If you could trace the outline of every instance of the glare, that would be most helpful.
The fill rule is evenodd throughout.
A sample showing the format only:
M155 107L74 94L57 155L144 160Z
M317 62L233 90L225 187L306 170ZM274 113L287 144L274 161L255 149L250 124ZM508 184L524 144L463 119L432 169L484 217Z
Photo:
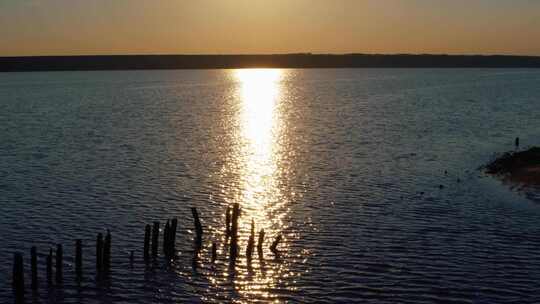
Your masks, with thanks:
M241 155L243 155L243 178L244 182L242 202L243 208L252 210L252 216L261 221L266 220L265 208L272 201L276 199L278 189L275 184L277 149L277 141L279 134L279 115L278 106L282 71L274 69L245 69L236 71L236 76L239 82L241 106L240 115L241 134L243 141Z

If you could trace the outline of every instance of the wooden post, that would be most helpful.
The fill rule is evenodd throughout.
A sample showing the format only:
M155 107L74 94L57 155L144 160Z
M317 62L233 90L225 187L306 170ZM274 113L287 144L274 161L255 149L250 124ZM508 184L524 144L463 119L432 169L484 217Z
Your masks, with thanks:
M147 262L149 258L150 240L151 231L151 227L148 223L145 228L144 245L143 254L145 262Z
M251 225L251 229L246 250L246 257L248 264L251 263L252 255L254 247L255 239L254 241L255 235L255 229L254 220L252 219Z
M23 255L20 253L14 253L14 260L12 278L12 283L14 294L15 292L16 303L20 303L24 302L24 292L25 294L24 287L25 289L24 282L24 272Z
M226 232L226 238L230 237L231 233L231 210L230 206L227 206L226 215L226 229L225 234Z
M107 230L107 232L104 243L103 250L103 269L105 272L109 272L111 267L111 235L109 230Z
M130 265L133 266L134 260L134 252L132 249L130 252Z
M56 283L60 285L63 281L63 248L61 244L59 244L57 245L56 256L56 262L55 267L56 265Z
M159 230L159 223L160 222L156 221L153 223L152 238L152 255L154 258L157 257L158 252L158 248Z
M171 226L170 245L170 253L169 253L172 258L174 258L176 253L175 244L176 234L178 221L177 218L173 218L171 222Z
M75 245L75 269L77 280L80 280L82 276L82 241L81 239L77 239Z
M264 229L261 229L259 233L258 240L257 249L259 257L259 258L263 258L263 246L265 233Z
M240 207L238 203L235 203L233 207L232 213L231 224L231 231L230 229L231 234L230 255L231 261L234 263L236 260L238 252L238 219L240 212Z
M277 247L282 238L281 234L280 236L279 234L271 245L270 248L270 249L273 253L277 255L279 253L277 249Z
M47 257L46 262L46 272L47 282L50 286L52 283L52 264L53 252L52 248L51 248Z
M195 207L192 207L191 209L194 220L195 229L196 235L196 242L199 244L201 244L202 240L203 230L199 217L197 210Z
M215 262L217 258L217 247L215 242L213 242L212 245L212 251L211 262L214 263L215 263Z
M102 233L98 233L97 239L96 242L96 271L98 275L100 274L103 268L103 242L103 235Z
M31 287L34 291L38 289L38 285L37 262L37 250L35 246L34 246L32 247L31 248Z
M162 244L163 254L167 257L169 256L169 252L170 232L170 224L168 219L164 228L163 242Z

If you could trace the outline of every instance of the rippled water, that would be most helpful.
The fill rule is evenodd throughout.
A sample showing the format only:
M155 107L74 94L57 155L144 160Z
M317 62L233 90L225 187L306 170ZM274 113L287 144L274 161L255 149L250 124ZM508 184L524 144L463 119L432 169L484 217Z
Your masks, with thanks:
M345 69L341 70L265 70L0 73L0 271L0 302L13 302L10 283L13 252L22 251L29 271L29 247L38 246L40 286L38 293L26 292L28 302L100 303L203 302L246 302L501 303L540 303L540 204L535 191L511 189L476 170L498 152L511 151L514 137L520 136L523 145L540 145L540 70ZM178 216L178 258L171 266L161 257L148 266L141 260L145 224ZM225 208L236 201L243 207L240 221L241 255L234 268L228 264L224 234ZM109 279L96 280L93 262L95 235L110 228L113 236L113 268ZM65 244L65 286L47 289L44 263L46 251L57 243ZM256 257L248 267L244 254L252 218L258 230L264 228L267 236L264 261ZM205 230L203 249L194 263L192 206L198 207ZM80 284L75 283L73 262L75 238L84 239L84 278ZM279 234L283 235L280 257L272 255L267 246ZM211 264L209 246L214 240L218 245L218 262ZM129 251L135 250L135 263L129 263Z

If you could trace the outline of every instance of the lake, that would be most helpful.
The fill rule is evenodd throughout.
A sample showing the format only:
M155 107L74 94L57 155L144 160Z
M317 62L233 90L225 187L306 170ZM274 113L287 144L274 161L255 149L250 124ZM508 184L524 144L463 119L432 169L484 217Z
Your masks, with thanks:
M537 190L509 187L477 170L497 154L514 149L514 138L519 136L523 147L540 145L540 69L335 69L287 70L255 69L249 70L112 71L80 72L0 73L0 302L12 303L11 276L14 252L24 253L28 302L96 303L247 302L388 303L536 303L540 301L540 201ZM177 259L169 264L161 255L148 266L142 259L144 226L158 220L163 224L172 217L178 218ZM225 239L225 210L235 202L242 208L239 226L241 253L235 266L230 266ZM107 279L95 279L95 235L108 229L112 232L112 271ZM45 278L45 257L60 242L64 247L64 286L48 288ZM249 266L244 255L252 218L257 232L264 228L266 235L263 260L256 255ZM197 207L204 228L203 247L194 261L194 226L190 208ZM38 246L39 292L30 292L30 246ZM83 280L77 284L74 272L74 243L79 237L83 242ZM269 251L269 245L280 234L279 256ZM217 243L217 262L210 262L210 243ZM132 264L128 256L133 249L135 258Z

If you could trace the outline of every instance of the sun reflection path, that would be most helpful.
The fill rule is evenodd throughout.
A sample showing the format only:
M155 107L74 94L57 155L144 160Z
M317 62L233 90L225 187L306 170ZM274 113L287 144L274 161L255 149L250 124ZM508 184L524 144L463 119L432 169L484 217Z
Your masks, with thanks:
M248 212L244 215L253 217L260 225L265 221L272 220L267 213L272 204L278 202L280 196L279 189L276 184L278 171L277 164L280 150L279 143L279 137L281 124L279 112L280 82L282 75L282 70L266 69L246 69L236 71L235 75L240 85L240 102L241 106L239 118L240 122L241 145L238 155L242 162L241 166L243 183L241 197L237 198L241 203L242 208Z
M238 122L237 139L238 145L235 157L237 167L240 171L240 190L234 200L240 203L242 211L240 226L241 233L239 245L243 252L246 245L251 219L255 220L257 232L264 228L267 233L266 247L285 226L284 220L287 202L285 196L280 187L280 173L279 162L282 155L281 138L283 123L280 111L280 104L282 100L282 82L284 71L276 69L245 69L234 71L234 77L238 84ZM253 268L261 271L240 271L236 277L236 285L240 294L247 298L275 297L265 291L274 288L280 280L281 272L288 272L285 264L263 266L259 261L254 261ZM282 249L287 250L288 245L283 242ZM266 249L266 255L270 256L270 252Z

